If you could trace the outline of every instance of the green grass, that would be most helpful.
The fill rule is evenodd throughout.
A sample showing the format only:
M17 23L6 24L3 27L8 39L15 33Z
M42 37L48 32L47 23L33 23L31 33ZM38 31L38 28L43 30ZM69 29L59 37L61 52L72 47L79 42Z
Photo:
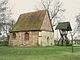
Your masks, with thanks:
M31 47L33 48L29 47L13 47L1 46L0 49L0 60L80 60L80 47L74 47L74 53L71 52L71 47L70 46L68 47L64 46L60 46L46 47Z

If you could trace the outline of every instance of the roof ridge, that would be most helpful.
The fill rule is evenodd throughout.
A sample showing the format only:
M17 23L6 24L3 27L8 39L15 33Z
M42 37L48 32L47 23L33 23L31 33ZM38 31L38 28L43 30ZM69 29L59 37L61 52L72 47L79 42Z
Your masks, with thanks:
M47 11L45 10L36 10L38 11L33 11L25 13L22 13L21 15L33 13L36 13L42 11Z

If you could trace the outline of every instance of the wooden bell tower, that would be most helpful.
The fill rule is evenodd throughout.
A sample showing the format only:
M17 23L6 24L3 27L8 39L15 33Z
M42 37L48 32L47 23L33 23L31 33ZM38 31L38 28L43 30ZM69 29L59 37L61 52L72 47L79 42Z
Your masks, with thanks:
M58 41L58 45L69 45L70 43L68 37L67 38L68 31L72 31L71 27L69 22L62 22L58 23L58 24L56 28L56 31L58 29L60 33L60 37L61 36L59 40Z

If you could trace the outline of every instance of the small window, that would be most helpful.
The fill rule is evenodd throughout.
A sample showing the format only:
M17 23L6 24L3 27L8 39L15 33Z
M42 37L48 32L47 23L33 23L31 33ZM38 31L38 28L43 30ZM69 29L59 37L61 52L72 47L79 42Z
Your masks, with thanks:
M49 40L49 37L47 37L47 40Z
M16 33L13 33L12 36L14 38L16 38Z
M25 40L29 40L29 33L25 33Z

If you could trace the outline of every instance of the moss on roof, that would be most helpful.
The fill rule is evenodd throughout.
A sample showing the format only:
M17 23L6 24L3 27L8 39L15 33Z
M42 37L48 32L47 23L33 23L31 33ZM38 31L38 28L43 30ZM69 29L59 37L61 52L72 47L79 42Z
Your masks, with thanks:
M20 31L33 30L40 30L42 24L45 16L46 12L45 10L41 10L39 11L33 12L21 14L17 22L14 27L13 27L11 31Z

